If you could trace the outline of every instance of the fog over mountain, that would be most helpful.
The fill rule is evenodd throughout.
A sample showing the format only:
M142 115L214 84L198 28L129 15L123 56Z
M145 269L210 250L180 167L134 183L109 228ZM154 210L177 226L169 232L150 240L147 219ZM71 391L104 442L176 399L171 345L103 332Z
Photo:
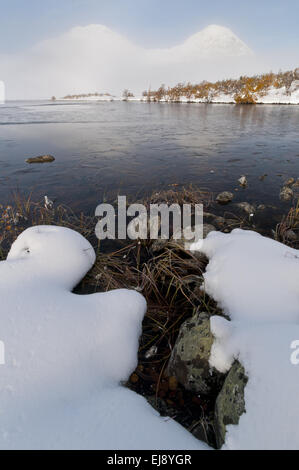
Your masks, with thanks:
M53 95L60 97L68 93L99 92L111 92L119 95L125 87L138 94L150 86L154 89L162 83L173 85L180 81L191 81L198 82L205 79L212 80L238 76L247 73L257 73L265 70L265 66L255 55L251 49L228 28L215 25L211 25L186 39L183 43L167 48L146 49L135 44L123 36L103 25L92 24L87 26L78 26L59 36L39 43L32 48L17 55L0 56L0 79L5 81L8 99L36 98L47 98Z

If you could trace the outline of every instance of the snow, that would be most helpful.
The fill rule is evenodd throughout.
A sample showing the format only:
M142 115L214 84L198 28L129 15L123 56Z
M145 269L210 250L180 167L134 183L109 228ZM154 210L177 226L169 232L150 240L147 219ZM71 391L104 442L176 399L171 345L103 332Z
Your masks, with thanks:
M236 358L244 365L249 380L245 390L246 413L242 415L237 426L231 425L227 427L226 442L222 449L299 449L299 408L298 401L299 375L295 365L290 361L294 346L293 342L299 339L299 251L262 236L254 232L237 229L230 234L211 232L205 240L199 242L192 247L206 254L209 259L208 267L204 275L206 292L212 296L230 317L231 321L215 316L211 318L211 329L215 339L211 353L210 364L222 372L227 372Z
M5 364L0 366L0 398L1 408L0 431L0 449L208 449L206 445L201 443L177 423L170 419L161 418L144 398L121 386L121 382L127 380L137 365L138 342L146 306L144 298L135 291L121 290L82 296L75 295L71 291L93 265L96 257L92 246L80 235L72 230L60 227L41 226L28 229L20 235L13 245L6 261L0 263L0 290L2 306L0 316L0 337L5 347Z

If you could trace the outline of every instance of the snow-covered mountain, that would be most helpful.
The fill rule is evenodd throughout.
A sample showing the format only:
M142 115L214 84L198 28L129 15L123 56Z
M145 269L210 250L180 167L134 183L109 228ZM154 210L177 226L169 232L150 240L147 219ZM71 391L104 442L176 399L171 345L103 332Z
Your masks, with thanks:
M221 59L229 57L253 56L252 50L228 28L217 25L211 25L200 31L194 34L185 40L182 44L168 49L156 50L149 51L154 56L158 56L157 58L167 60L167 57L179 61L183 60L184 61L197 61L203 58L211 60L214 59Z
M2 78L6 82L8 97L29 98L47 97L53 95L62 96L68 93L79 93L83 91L104 90L118 93L125 88L129 88L136 92L141 91L151 85L156 88L162 82L169 83L188 80L215 79L247 72L248 65L253 54L249 47L229 29L223 26L211 25L191 36L180 44L167 48L148 49L139 46L123 36L103 25L95 24L81 27L76 27L58 37L43 41L21 55L1 58Z
M226 56L235 56L252 55L253 53L251 49L228 28L217 25L210 25L203 30L191 36L184 42L182 46L186 51L195 52L200 52L205 56L217 55Z

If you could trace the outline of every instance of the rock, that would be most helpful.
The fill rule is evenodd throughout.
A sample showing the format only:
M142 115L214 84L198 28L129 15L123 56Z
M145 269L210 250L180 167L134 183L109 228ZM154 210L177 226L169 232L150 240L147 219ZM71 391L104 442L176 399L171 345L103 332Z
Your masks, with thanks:
M237 361L236 361L230 370L225 380L222 388L216 400L215 409L214 426L216 437L217 447L220 449L223 445L225 441L226 427L227 425L232 424L237 425L242 414L246 412L245 407L244 391L248 380L243 366Z
M264 181L264 179L269 175L265 174L263 176L262 174L259 178L260 181Z
M194 240L190 240L186 239L183 235L180 239L175 237L179 234L175 233L174 233L172 238L171 241L171 245L173 246L177 246L184 250L189 250L193 242L194 244ZM215 226L210 224L203 224L202 229L203 240L204 239L205 239L210 232L216 230ZM193 233L196 227L200 227L196 225L191 227L191 226L185 228L185 230L190 231L188 232Z
M261 211L266 209L266 205L262 204L261 204L259 205L258 205L257 209Z
M214 219L214 224L215 224L217 228L222 229L226 222L225 218L220 216Z
M213 337L210 328L210 317L206 312L196 314L182 325L168 365L168 375L176 377L179 383L184 386L187 390L204 394L214 393L219 390L223 382L224 375L211 368L209 362L210 353L214 338Z
M158 239L153 241L152 245L151 245L150 249L152 253L157 253L163 251L169 244L169 240L167 239L160 239L160 238Z
M247 182L248 184L246 176L242 175L238 181L240 184L240 185L244 187L247 186Z
M297 80L299 80L299 68L296 68L294 71L294 78Z
M44 156L39 156L31 158L26 159L25 162L30 164L39 163L49 163L55 161L55 159L53 156L49 155L42 155Z
M211 224L203 224L203 238L205 239L209 233L216 230L215 226Z
M255 212L255 207L247 202L240 202L242 203L237 203L236 206L241 209L248 214L254 214Z
M240 220L236 219L225 219L225 227L227 227L223 230L227 230L230 231L236 228L240 227Z
M205 223L213 223L214 219L218 217L214 214L207 212L203 212L203 219Z
M294 185L293 183L292 185L293 190L295 188L299 188L299 179L297 179L295 183L294 181Z
M293 241L297 241L298 239L298 235L292 230L290 229L286 231L286 236L288 240Z
M216 197L216 201L220 204L227 204L232 201L234 197L233 193L226 191L221 193Z
M287 201L293 198L294 194L292 189L287 186L285 186L281 189L280 194L280 199L284 201Z
M295 183L295 179L292 177L288 179L284 182L284 186L290 186L294 184Z

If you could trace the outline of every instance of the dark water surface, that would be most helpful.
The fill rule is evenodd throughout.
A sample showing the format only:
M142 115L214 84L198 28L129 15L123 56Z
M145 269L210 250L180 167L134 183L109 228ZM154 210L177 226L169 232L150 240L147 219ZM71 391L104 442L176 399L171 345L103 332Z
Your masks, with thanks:
M33 189L34 199L39 199L45 195L76 208L93 210L103 197L113 191L132 196L136 194L136 198L155 190L164 189L173 184L186 185L191 183L215 192L226 190L233 191L236 196L235 200L277 205L286 208L288 204L279 202L279 192L284 180L289 177L299 177L299 106L262 105L258 106L230 105L104 102L92 103L9 102L0 106L0 202L10 202L12 190L17 189L26 195ZM27 165L24 159L43 154L50 154L56 157L55 163L39 165ZM249 183L248 188L235 191L238 186L237 179L243 174L247 175ZM258 178L264 174L269 175L262 181Z

